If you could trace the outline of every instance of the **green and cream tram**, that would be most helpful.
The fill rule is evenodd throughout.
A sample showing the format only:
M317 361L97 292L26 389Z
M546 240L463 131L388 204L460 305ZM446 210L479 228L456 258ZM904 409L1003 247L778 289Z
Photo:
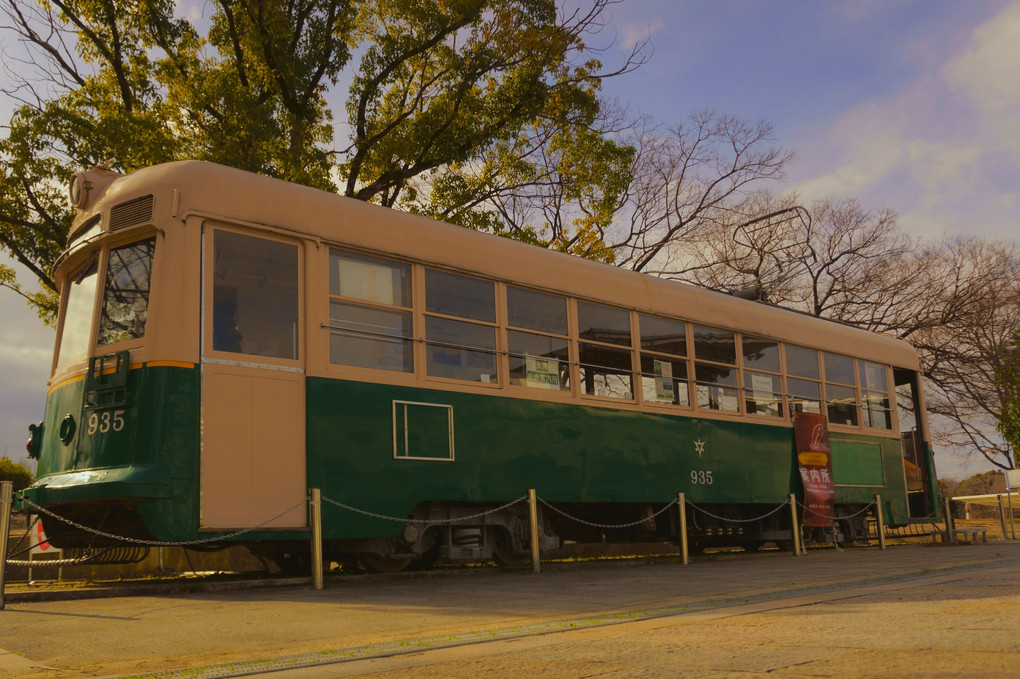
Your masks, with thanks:
M32 429L31 454L39 459L39 478L24 496L55 514L108 533L170 542L224 536L281 559L307 537L306 489L321 488L327 554L357 555L383 569L430 558L513 560L527 551L527 508L520 504L497 510L530 489L566 514L543 512L543 549L563 541L676 539L679 521L668 513L626 529L602 531L588 524L623 524L651 516L681 493L711 514L692 513L687 525L693 545L729 542L751 547L792 538L788 511L749 522L801 490L792 415L817 412L827 418L837 531L846 539L860 538L867 529L862 511L880 494L888 523L934 517L937 493L915 351L905 342L805 315L627 271L222 166L187 160L123 175L96 169L76 175L71 191L78 215L55 274L62 294L59 326L44 420ZM56 544L73 545L97 539L50 519L46 530ZM234 538L230 533L261 524L259 530ZM455 523L420 523L479 516ZM738 530L718 517L741 520Z

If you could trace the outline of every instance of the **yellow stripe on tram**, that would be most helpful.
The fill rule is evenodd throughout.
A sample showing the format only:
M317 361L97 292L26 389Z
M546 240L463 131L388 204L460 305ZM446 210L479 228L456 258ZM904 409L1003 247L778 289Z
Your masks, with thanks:
M165 360L142 363L134 363L129 365L130 370L140 369L144 367L169 367L194 368L196 364L194 362ZM75 382L84 380L85 374L65 379L48 389L47 396L57 390ZM102 374L111 374L116 371L114 367L104 370Z

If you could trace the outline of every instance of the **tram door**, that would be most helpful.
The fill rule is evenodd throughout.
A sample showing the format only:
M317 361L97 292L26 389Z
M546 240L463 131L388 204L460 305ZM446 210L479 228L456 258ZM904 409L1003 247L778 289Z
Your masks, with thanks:
M894 380L896 387L896 404L900 425L905 479L907 491L909 515L911 519L928 518L934 516L934 504L932 499L933 485L933 464L926 449L923 428L924 421L921 415L921 404L916 372L906 370L894 369Z
M203 236L202 418L200 478L201 496L200 525L201 529L239 529L259 525L276 517L267 528L298 528L307 526L307 507L300 502L307 492L305 453L305 402L302 309L302 254L299 242L234 231L206 224Z

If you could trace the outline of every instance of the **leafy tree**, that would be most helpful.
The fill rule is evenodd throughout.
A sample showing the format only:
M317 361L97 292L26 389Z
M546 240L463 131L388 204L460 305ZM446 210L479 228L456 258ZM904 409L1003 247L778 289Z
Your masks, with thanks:
M65 243L71 217L60 189L71 172L110 159L122 171L186 157L208 160L450 220L601 259L610 255L599 239L630 170L630 150L612 141L599 126L601 65L584 40L600 29L605 8L619 0L589 0L586 11L558 14L554 0L456 0L431 4L406 0L215 0L207 32L174 14L175 4L166 0L41 0L6 0L7 29L29 48L29 59L7 59L21 66L6 94L20 103L0 144L0 245L39 279L43 294L24 291L5 273L2 285L18 290L49 319L55 310L50 266ZM517 197L522 183L538 187L546 175L556 175L562 201L572 203L580 216L562 230L543 223L502 223L500 205ZM352 77L344 120L334 121L325 97L345 73ZM617 72L624 72L641 61L639 47ZM349 143L336 145L334 128L349 132Z
M16 492L28 487L34 481L34 475L28 468L21 464L13 462L9 457L4 456L0 458L0 481L11 481L13 484L13 490Z

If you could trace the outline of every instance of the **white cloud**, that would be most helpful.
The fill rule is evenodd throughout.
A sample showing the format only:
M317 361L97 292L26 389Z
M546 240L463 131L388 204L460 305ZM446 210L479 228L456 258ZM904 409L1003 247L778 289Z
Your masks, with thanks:
M854 195L873 208L892 208L901 214L900 226L916 234L936 237L945 233L970 233L996 238L1020 237L1020 225L1016 216L1017 187L1020 183L1020 9L1020 3L1014 3L970 33L970 42L898 95L862 104L847 112L814 139L798 142L801 180L794 187L807 201L832 195Z
M625 23L618 26L621 33L621 40L620 45L623 50L630 50L640 43L646 40L665 25L661 18L657 18L649 22L643 23Z
M1020 104L1020 2L1007 7L994 19L974 29L970 47L955 60L946 66L944 76L948 84L955 90L963 93L988 116L997 117L1006 115L1015 120Z

